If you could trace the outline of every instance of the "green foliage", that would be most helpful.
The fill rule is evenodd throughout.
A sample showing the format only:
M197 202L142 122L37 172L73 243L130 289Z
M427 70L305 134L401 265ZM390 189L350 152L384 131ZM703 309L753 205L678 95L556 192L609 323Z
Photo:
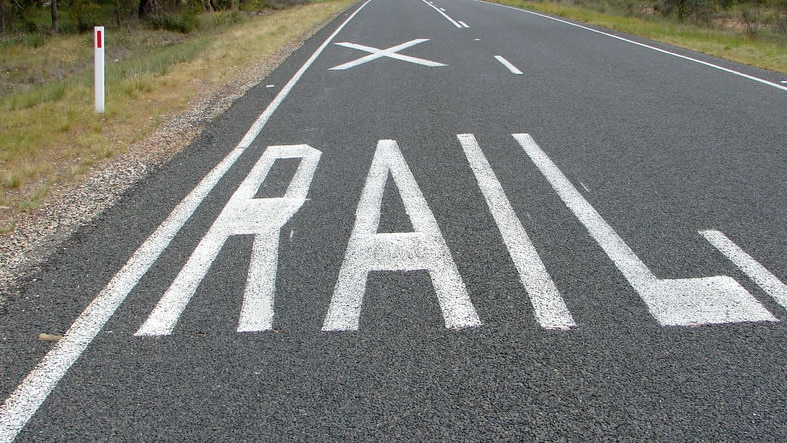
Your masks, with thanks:
M219 30L225 27L240 23L244 21L246 17L246 15L238 11L230 11L226 12L218 12L207 14L203 14L199 16L200 23L199 27L201 30L210 31Z
M45 184L39 184L33 191L29 198L24 201L20 203L20 210L23 212L28 212L36 209L41 206L42 201L49 193L50 189L49 185Z
M103 20L102 14L102 10L97 3L92 0L71 0L71 4L68 10L68 14L73 22L76 24L77 30L79 33L91 31L93 27L101 25Z
M5 178L4 183L5 186L10 189L14 189L18 188L21 184L21 179L19 175L10 171Z
M300 5L308 2L310 0L245 0L239 4L241 4L241 9L245 11L261 11L265 9L284 9L291 6Z
M32 88L24 92L13 95L8 101L6 105L2 107L10 111L28 109L43 103L60 101L66 93L66 86L65 82L60 81Z
M196 30L200 23L196 13L193 9L187 9L178 13L162 13L150 18L148 23L152 28L187 34Z
M134 12L138 5L138 0L114 0L113 6L115 19L114 21L117 26L121 26L126 19Z
M46 36L37 32L35 33L24 34L24 44L31 48L37 48L42 47L46 44L47 40Z
M689 18L695 21L702 22L707 22L713 10L713 6L710 0L662 0L662 5L661 10L664 15L669 16L675 16L681 21Z

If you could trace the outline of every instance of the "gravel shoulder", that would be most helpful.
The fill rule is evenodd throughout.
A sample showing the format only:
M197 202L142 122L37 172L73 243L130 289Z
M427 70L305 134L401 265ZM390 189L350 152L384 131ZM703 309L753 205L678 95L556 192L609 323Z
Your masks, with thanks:
M210 121L225 111L251 88L257 84L324 25L320 25L303 34L259 63L244 70L230 82L222 85L205 86L203 90L187 109L172 116L150 136L128 148L127 152L107 160L95 166L80 183L66 185L58 184L53 187L45 203L35 210L21 215L13 231L0 236L0 314L4 311L5 301L16 293L18 288L35 278L37 271L80 227L88 223L119 200L125 191L187 146L199 135Z

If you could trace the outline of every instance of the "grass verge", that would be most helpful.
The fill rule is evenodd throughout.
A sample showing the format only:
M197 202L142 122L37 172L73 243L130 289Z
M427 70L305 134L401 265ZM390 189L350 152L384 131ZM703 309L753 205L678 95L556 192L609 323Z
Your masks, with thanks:
M631 16L593 10L561 3L524 1L520 0L490 0L496 3L527 9L607 28L633 35L639 36L718 57L787 74L787 39L784 35L762 36L753 38L742 31L720 29L709 26L700 26L657 16Z
M92 75L92 35L47 37L27 45L25 39L16 42L0 41L0 83L4 89L0 90L0 205L0 234L12 231L18 214L36 209L46 197L51 186L56 183L78 182L92 165L125 151L127 147L151 134L166 118L186 108L200 92L208 91L232 80L242 70L256 64L319 24L325 22L351 5L355 0L327 0L259 15L232 12L203 15L200 30L187 35L164 31L107 29L106 42L106 113L94 114Z

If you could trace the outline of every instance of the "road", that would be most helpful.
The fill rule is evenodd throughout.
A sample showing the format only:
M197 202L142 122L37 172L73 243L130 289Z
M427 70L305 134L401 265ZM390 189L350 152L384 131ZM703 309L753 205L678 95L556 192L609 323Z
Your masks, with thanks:
M787 90L778 74L528 12L470 0L373 0L358 4L332 22L212 124L191 146L130 190L121 201L75 235L9 303L1 319L0 440L596 440L783 440L787 438L787 152ZM58 342L37 341L40 332L66 335Z

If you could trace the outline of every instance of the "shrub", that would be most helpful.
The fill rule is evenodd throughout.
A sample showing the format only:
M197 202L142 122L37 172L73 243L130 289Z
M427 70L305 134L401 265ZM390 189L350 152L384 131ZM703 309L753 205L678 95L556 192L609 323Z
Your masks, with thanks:
M163 13L152 17L149 21L150 25L155 29L161 29L186 34L194 31L199 26L199 21L196 13L191 9L187 9L179 13Z
M71 6L68 11L72 21L76 23L78 32L85 32L92 31L93 27L101 24L101 9L96 3L90 0L72 0Z
M682 21L688 18L698 21L707 21L712 13L713 8L709 0L662 0L661 10L663 15L668 16L673 15Z

